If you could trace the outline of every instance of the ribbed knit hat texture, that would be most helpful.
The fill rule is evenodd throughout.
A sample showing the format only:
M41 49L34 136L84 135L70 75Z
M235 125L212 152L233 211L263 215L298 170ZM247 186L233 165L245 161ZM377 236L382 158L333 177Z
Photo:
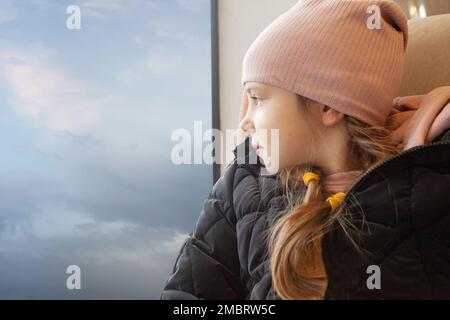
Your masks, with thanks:
M247 82L259 82L279 87L319 102L374 126L383 126L392 107L393 99L402 79L404 62L404 54L408 40L408 30L407 19L400 7L393 0L300 0L294 6L277 18L259 34L246 53L243 62L242 86Z

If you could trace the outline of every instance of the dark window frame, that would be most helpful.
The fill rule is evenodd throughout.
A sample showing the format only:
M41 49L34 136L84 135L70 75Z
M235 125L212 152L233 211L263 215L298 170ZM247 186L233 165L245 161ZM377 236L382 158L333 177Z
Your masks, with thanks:
M212 92L212 128L215 129L220 130L220 98L219 75L219 44L218 37L219 39L218 28L218 0L210 0L210 10L211 32L211 72L212 80L211 78ZM213 164L213 186L220 177L220 165L215 162ZM217 148L217 143L215 140L215 144Z

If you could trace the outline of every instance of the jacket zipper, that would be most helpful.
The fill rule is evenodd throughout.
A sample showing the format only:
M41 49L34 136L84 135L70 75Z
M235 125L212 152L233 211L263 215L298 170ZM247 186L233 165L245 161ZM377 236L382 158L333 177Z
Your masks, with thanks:
M352 192L361 184L363 179L373 172L373 171L390 163L393 161L398 159L406 155L408 155L419 150L433 148L437 146L444 145L450 145L450 140L443 140L445 141L440 141L426 144L410 148L374 166L367 170L362 174L358 177L346 193L346 195ZM342 201L343 205L347 200L347 195Z

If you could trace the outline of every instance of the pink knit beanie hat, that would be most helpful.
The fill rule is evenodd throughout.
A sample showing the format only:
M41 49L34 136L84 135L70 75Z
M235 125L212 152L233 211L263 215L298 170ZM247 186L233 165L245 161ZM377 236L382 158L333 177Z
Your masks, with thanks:
M319 102L374 126L384 126L403 75L404 55L408 39L407 19L399 6L391 0L301 0L266 27L249 48L243 60L242 85L250 81L259 82L279 87Z

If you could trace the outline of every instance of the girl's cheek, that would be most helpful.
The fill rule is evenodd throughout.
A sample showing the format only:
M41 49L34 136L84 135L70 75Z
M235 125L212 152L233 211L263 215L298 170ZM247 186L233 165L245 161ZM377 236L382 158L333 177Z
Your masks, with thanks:
M272 111L267 109L267 106L262 106L256 110L255 115L255 125L257 124L262 128L273 128L275 124L276 116Z
M259 123L264 121L264 114L261 110L257 109L256 108L255 115L255 123Z

